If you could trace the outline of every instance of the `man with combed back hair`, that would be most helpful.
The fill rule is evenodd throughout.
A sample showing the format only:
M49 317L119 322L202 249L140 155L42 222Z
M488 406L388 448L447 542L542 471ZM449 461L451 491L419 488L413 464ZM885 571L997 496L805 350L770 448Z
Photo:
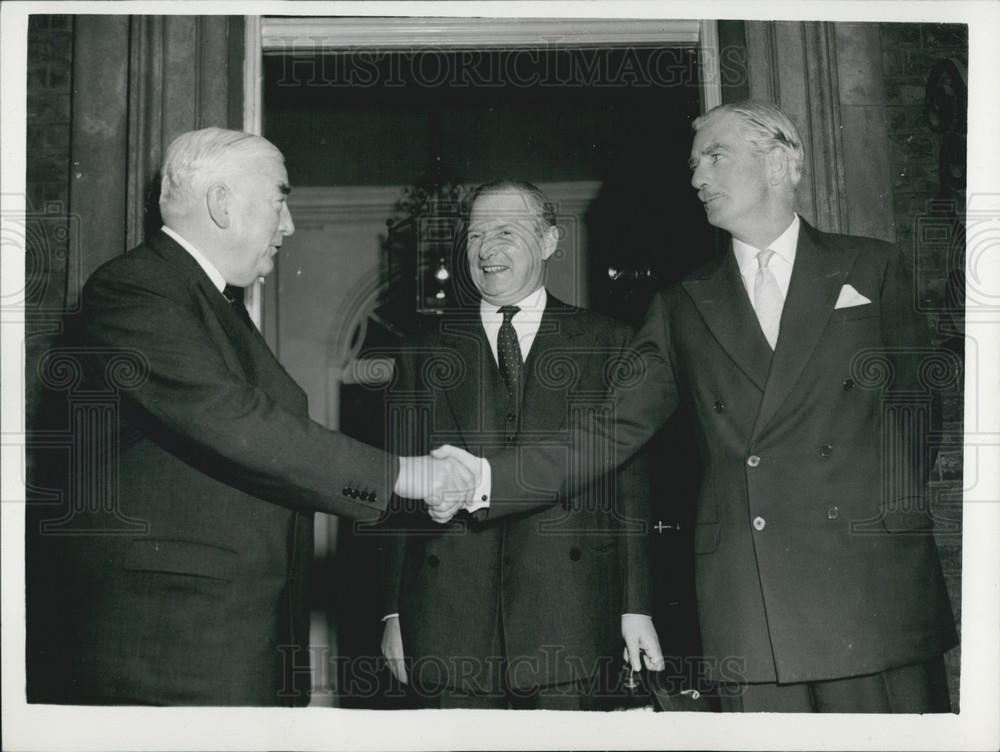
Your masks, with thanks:
M520 510L516 499L494 501L490 514L473 506L444 526L401 518L388 522L388 582L383 650L397 679L408 681L427 707L445 708L586 710L612 707L623 647L633 667L664 668L659 643L652 621L648 545L650 487L643 455L593 484L572 490L556 508ZM455 437L469 451L490 453L515 444L530 453L537 444L565 444L571 414L604 412L610 372L632 332L623 323L560 301L545 288L545 269L560 239L555 213L542 190L527 182L501 180L478 187L471 200L467 239L467 260L476 295L471 307L453 313L404 348L390 399L391 433L401 453L421 452Z
M925 484L934 453L928 442L935 390L922 373L939 355L930 348L928 326L915 310L913 284L901 253L888 242L818 231L795 212L795 195L802 173L803 149L794 125L777 107L760 101L723 105L696 119L690 159L691 179L711 224L730 233L732 242L720 256L653 299L644 324L632 342L639 385L617 387L613 429L602 437L580 428L579 448L606 439L615 450L582 455L623 461L642 446L683 400L691 411L704 470L697 506L694 536L697 604L706 668L721 688L723 710L810 712L947 712L950 708L942 655L958 641L932 531L932 516ZM492 515L505 513L504 498L550 504L546 497L577 469L576 477L605 470L599 462L567 462L559 452L514 450L490 457Z

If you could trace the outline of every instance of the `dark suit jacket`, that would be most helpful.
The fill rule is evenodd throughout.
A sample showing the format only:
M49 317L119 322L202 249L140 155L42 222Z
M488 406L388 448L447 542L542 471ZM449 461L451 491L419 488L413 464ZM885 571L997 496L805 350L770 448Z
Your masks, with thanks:
M508 659L510 686L524 688L567 682L612 668L622 651L620 616L626 612L651 613L647 550L649 485L643 456L618 473L572 492L547 509L523 512L511 498L476 521L463 511L446 527L424 522L426 514L389 522L389 568L386 613L399 612L404 648L414 663L410 678L418 691L442 685L482 691L499 691L501 658ZM530 453L537 445L565 446L570 413L580 410L609 408L606 395L613 362L629 339L629 327L601 315L566 305L549 295L539 331L526 360L520 419L500 377L477 310L464 320L445 320L436 331L410 344L398 361L398 377L389 397L392 436L415 443L394 448L411 455L448 442L488 456L505 446L517 445Z
M75 354L83 364L83 392L114 405L110 424L86 418L77 426L79 451L89 452L71 501L75 513L60 534L70 583L66 617L72 626L70 700L76 702L135 702L161 704L256 705L305 703L309 684L307 575L312 555L313 511L371 519L387 507L398 464L380 452L308 420L306 396L276 360L257 331L245 325L190 255L166 235L156 234L149 242L97 269L84 288L81 344Z
M898 252L886 242L820 233L803 221L776 349L772 354L760 330L731 251L655 298L633 346L638 354L630 383L619 390L613 440L620 458L628 456L656 430L683 399L691 406L704 472L697 508L695 538L698 609L704 651L713 677L733 682L818 680L870 673L931 658L955 644L957 638L934 541L924 484L933 455L925 441L933 393L926 366L934 361L924 321L914 312L912 283ZM545 456L509 453L493 461L494 494L511 495L524 488L552 488L558 471ZM834 310L839 293L846 283L871 300L871 304Z

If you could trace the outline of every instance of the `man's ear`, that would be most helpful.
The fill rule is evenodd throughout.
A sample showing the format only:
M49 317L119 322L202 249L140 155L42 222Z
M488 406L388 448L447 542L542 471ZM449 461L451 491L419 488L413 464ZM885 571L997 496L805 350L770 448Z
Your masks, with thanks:
M558 245L559 235L558 227L548 225L542 236L542 257L544 261L550 258L555 251Z
M774 147L767 153L766 160L769 183L772 185L779 185L787 179L791 179L791 171L790 158L788 152L784 149L778 147Z
M230 192L225 183L216 183L209 187L206 196L206 200L209 216L219 229L225 229L229 227L230 223L229 208Z

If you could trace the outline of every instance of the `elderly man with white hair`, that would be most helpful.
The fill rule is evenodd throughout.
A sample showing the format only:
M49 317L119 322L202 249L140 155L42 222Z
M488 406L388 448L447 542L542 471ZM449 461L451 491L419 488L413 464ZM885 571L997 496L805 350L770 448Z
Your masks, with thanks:
M447 489L471 489L472 474L454 459L392 457L309 420L306 396L272 354L244 308L241 289L272 271L276 252L295 228L287 205L288 179L281 152L261 136L209 127L180 135L168 148L162 169L161 210L165 226L140 246L102 266L89 279L83 293L80 354L87 390L119 397L116 422L82 430L76 447L93 458L75 487L91 495L74 503L73 534L62 541L69 595L65 617L74 627L67 675L68 701L95 704L299 705L309 700L308 575L313 551L313 512L320 511L356 519L374 519L384 512L393 492L409 498L431 497L430 512L449 503Z

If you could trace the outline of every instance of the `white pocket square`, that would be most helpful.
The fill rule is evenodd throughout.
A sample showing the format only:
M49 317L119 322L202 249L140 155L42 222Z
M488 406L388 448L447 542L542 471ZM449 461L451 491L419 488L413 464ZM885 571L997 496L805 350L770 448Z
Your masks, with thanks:
M850 284L846 284L841 287L840 293L835 305L835 309L854 307L868 304L872 301L860 293Z

